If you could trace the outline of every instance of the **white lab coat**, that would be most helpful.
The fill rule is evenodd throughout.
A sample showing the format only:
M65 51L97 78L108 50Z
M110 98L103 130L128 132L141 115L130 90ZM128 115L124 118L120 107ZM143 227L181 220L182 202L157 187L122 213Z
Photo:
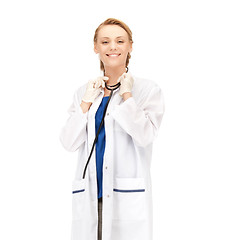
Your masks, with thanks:
M102 221L102 240L153 240L152 229L152 193L150 169L150 164L152 160L152 147L153 141L157 134L162 118L164 111L164 104L162 92L158 85L153 81L133 76L134 80L132 91L132 97L124 101L119 94L119 89L115 90L108 106L105 118L105 128L106 140L103 167L103 198ZM72 152L78 150L78 159L75 177L73 181L72 206L73 211L72 226L72 240L97 240L98 218L98 200L95 152L95 147L87 169L85 179L82 179L83 172L95 137L95 114L100 104L104 94L103 88L100 94L90 108L88 112L83 113L80 104L86 88L86 83L75 92L73 102L68 111L70 115L60 134L60 140L65 149Z

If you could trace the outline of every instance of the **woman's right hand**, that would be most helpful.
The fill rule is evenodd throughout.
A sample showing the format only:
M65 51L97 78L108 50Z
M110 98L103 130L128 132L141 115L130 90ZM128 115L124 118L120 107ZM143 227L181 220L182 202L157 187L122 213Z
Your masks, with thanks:
M82 99L82 101L83 101L87 103L93 103L96 98L100 93L101 88L104 88L105 86L105 80L106 82L109 78L105 76L99 77L95 78L97 79L89 80L89 81L87 85L85 93Z

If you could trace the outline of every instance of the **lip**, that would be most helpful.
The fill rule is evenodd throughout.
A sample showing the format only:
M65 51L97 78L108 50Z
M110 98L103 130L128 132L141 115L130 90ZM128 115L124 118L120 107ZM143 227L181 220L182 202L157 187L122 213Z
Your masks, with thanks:
M111 57L117 57L121 55L120 53L109 53L111 54L106 54L106 56Z

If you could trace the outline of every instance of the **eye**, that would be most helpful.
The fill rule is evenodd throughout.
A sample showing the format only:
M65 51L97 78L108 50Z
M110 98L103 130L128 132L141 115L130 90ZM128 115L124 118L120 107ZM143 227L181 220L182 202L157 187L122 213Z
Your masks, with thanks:
M103 41L102 44L107 44L108 42L107 41Z
M123 40L119 40L118 43L124 43L124 41Z

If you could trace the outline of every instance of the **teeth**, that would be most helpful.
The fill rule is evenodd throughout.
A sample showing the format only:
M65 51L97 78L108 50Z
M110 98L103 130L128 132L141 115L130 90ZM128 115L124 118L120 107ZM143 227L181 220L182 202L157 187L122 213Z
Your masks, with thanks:
M116 57L120 55L121 54L107 54L107 56L110 56L115 57L116 55Z
M118 54L109 54L108 56L112 57L116 57L120 55Z

